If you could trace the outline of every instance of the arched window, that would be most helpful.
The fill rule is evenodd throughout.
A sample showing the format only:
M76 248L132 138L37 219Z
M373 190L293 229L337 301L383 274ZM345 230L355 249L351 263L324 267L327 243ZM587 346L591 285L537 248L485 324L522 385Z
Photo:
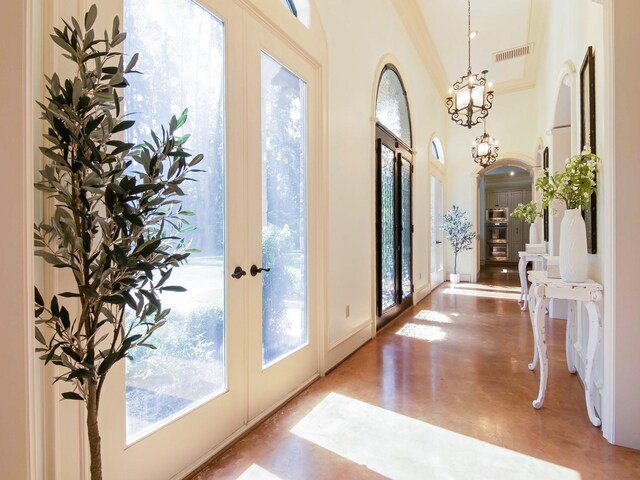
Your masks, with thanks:
M431 144L432 149L432 153L435 159L437 159L443 165L445 161L443 148L439 138L435 137L434 137Z
M377 326L380 328L394 318L412 303L413 284L412 277L412 193L413 153L411 149L411 125L406 92L398 72L392 65L387 65L383 70L379 80L376 110L376 250Z
M285 5L306 27L310 26L310 0L281 0L281 3Z
M376 115L378 122L407 145L411 147L412 143L410 118L408 105L405 90L397 70L391 65L387 65L383 70L380 79L378 90L376 109Z

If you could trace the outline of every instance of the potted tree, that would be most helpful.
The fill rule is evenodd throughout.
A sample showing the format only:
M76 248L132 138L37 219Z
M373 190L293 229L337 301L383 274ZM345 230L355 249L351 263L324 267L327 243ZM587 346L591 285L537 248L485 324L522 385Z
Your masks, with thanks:
M471 231L472 224L468 218L466 212L455 205L446 212L443 218L443 223L441 228L445 233L450 243L454 250L454 270L450 277L450 283L460 283L460 277L457 271L457 257L459 252L472 249L472 242L477 233Z
M61 397L85 403L92 480L102 480L101 444L98 417L102 389L112 367L138 347L154 348L149 342L154 331L162 326L169 311L161 306L160 294L164 291L185 291L183 287L168 285L173 268L183 263L189 255L188 244L180 235L190 213L182 209L180 197L185 194L180 185L188 179L204 156L192 156L184 149L188 136L176 133L188 119L186 110L158 134L151 132L151 140L136 146L120 140L122 133L133 126L120 107L127 75L135 73L137 54L127 61L116 49L125 39L116 16L110 34L93 31L98 9L93 4L86 14L82 26L74 17L50 37L64 52L64 56L75 64L75 77L63 80L56 74L46 78L47 96L45 103L38 103L48 129L44 136L47 145L40 148L47 161L35 186L53 200L52 216L36 225L34 235L36 255L55 268L69 271L75 287L45 298L36 287L35 294L36 338L43 361L58 366L56 381L68 382L69 388Z

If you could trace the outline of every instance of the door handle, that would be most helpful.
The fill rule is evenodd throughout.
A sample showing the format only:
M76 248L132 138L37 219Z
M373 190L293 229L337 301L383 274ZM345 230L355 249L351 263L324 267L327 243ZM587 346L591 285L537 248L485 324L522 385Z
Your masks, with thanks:
M246 271L245 271L239 266L237 266L231 276L236 279L240 279L242 276L246 275Z
M253 264L250 269L251 276L255 276L254 277L259 273L263 272L264 271L269 272L270 270L270 268L264 268L260 267L260 268Z
M434 243L438 244L442 244L443 242L441 241L437 241Z

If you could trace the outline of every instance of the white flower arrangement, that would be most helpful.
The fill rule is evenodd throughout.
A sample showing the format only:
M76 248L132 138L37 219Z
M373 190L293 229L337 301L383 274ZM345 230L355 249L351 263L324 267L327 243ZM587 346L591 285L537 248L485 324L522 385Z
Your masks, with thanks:
M543 215L543 211L534 200L530 202L525 204L520 203L513 211L510 215L531 224L535 222L535 220Z
M567 209L586 208L592 194L597 191L596 176L599 170L600 158L591 152L589 147L585 146L581 154L573 156L565 161L565 171L551 175L546 170L547 174L536 181L536 188L542 192L542 209L549 207L555 198L565 202Z

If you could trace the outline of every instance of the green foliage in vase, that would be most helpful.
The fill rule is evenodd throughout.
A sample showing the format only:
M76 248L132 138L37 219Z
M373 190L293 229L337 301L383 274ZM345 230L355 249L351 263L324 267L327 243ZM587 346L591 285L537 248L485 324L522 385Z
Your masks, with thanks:
M511 216L517 218L530 224L534 223L538 217L542 217L543 211L534 200L525 204L520 203L516 207L511 214Z
M580 155L573 156L565 162L566 166L564 171L551 174L547 171L547 175L540 177L536 183L536 188L542 192L542 208L548 208L555 199L564 201L567 209L586 208L593 193L597 191L596 176L599 170L600 158L591 152L589 147L585 146Z
M46 299L35 289L36 336L43 361L55 364L61 373L54 380L67 382L71 385L62 398L85 401L91 460L91 479L102 479L98 414L102 388L111 368L137 347L155 348L148 342L154 331L163 325L169 311L162 308L159 296L162 291L184 291L183 287L167 284L173 268L183 263L189 255L188 246L180 234L191 228L187 220L191 213L182 209L180 197L184 195L181 185L189 179L203 155L193 156L184 149L189 135L177 135L187 118L186 110L159 133L150 132L151 139L137 146L120 140L122 133L135 124L121 111L122 93L128 84L125 76L136 73L137 53L127 63L118 49L127 35L119 30L119 17L114 18L112 31L99 37L93 27L98 13L94 4L85 15L83 25L73 18L50 36L75 66L75 77L63 80L56 74L46 79L46 103L39 103L47 129L41 151L47 161L35 186L53 201L52 217L34 226L35 253L54 268L70 271L75 287ZM125 309L134 313L132 322L125 321ZM77 316L69 302L78 307Z
M459 252L471 249L473 240L476 236L476 233L471 231L472 225L471 221L467 217L467 213L459 207L455 205L445 213L443 217L443 221L441 228L445 233L454 250L454 274L457 274L457 257Z

